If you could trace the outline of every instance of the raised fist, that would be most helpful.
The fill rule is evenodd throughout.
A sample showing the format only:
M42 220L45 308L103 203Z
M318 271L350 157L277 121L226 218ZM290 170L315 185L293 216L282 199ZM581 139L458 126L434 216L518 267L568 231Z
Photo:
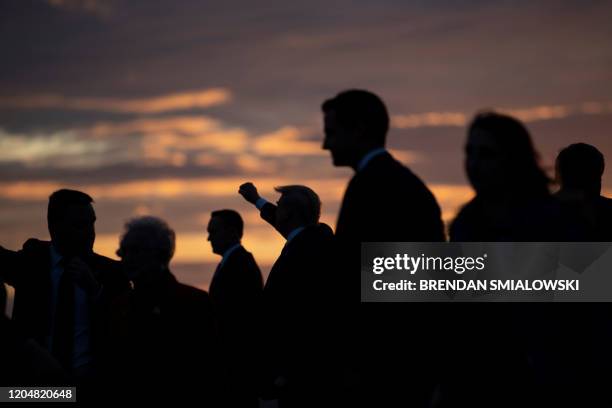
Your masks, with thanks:
M242 184L239 188L238 193L243 196L244 199L252 204L255 204L260 197L256 188L253 183L249 182Z

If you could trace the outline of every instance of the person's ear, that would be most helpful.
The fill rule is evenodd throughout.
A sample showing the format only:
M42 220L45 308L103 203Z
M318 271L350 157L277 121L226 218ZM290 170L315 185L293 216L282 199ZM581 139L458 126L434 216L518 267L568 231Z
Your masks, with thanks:
M366 127L364 122L362 121L358 121L355 125L354 129L353 130L353 134L356 144L363 146L367 145L369 141L367 140Z
M234 240L238 238L238 231L234 228L232 228L228 230L228 234L231 240Z

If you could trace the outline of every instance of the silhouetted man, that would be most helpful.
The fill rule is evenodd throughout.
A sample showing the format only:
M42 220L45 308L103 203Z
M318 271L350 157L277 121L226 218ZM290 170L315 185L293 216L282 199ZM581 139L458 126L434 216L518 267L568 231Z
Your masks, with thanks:
M426 370L434 366L424 346L431 347L431 340L439 337L432 333L436 313L431 313L432 305L394 306L394 310L384 309L371 305L362 305L357 314L356 307L359 293L360 254L362 242L444 241L445 237L440 208L428 188L412 171L394 159L385 148L390 116L380 97L363 90L347 90L322 103L325 138L322 148L330 151L334 165L338 167L351 167L355 172L344 194L336 226L339 258L343 261L336 269L344 278L343 290L338 290L338 296L346 301L347 309L343 321L348 353L353 353L346 360L361 372L357 375L362 384L356 386L353 393L361 395L355 404L420 406L426 404L432 388ZM390 360L382 359L373 354L362 352L373 342L381 342L389 349L421 350L410 358L400 355ZM398 325L396 320L410 316L410 324ZM395 391L410 384L409 390L398 395ZM396 367L401 367L401 374L396 374ZM405 312L399 313L400 308L406 307Z
M0 256L1 271L6 281L15 288L13 320L25 336L30 337L52 353L65 370L78 382L86 382L95 374L102 346L106 338L106 326L109 302L128 288L128 280L121 272L117 262L93 252L95 233L94 225L96 218L91 197L83 192L65 189L54 192L49 199L47 218L51 242L29 239L18 253L2 249Z
M107 373L114 383L111 399L116 400L116 395L137 400L181 400L195 398L205 406L207 402L212 402L219 391L218 382L223 376L216 362L218 348L211 305L207 292L179 283L169 269L169 263L175 251L175 232L163 221L154 217L140 217L128 222L117 252L128 276L133 283L133 290L114 302L111 317L112 344Z
M287 241L279 257L272 267L264 288L264 334L267 340L265 365L268 369L267 376L279 398L281 406L311 406L324 404L323 393L332 372L330 362L325 360L328 343L335 340L328 329L329 297L327 281L332 272L329 262L333 245L333 233L330 227L319 222L321 205L318 195L308 187L296 185L279 187L274 189L282 195L275 205L261 198L253 184L247 183L241 186L239 192L245 199L258 207L262 218L274 226Z
M259 407L255 385L255 354L259 352L256 342L252 339L257 335L256 323L259 315L263 284L261 272L252 254L241 245L241 239L243 235L244 223L239 213L229 209L213 211L208 226L208 237L214 253L223 256L211 280L209 292L216 316L224 351L223 359L230 372L230 388L228 397L233 401L232 405L244 407L249 406Z
M435 198L424 184L417 176L391 156L385 149L386 136L389 126L389 117L384 103L375 95L367 91L359 90L348 90L323 103L325 139L322 148L330 151L334 165L351 167L355 172L345 192L336 226L336 237L341 241L345 240L353 242L396 241L444 241L444 233L440 210Z
M604 156L596 147L583 143L577 143L564 148L559 154L556 161L556 171L557 179L560 185L560 189L555 195L561 202L564 210L568 216L578 219L582 228L580 239L584 241L612 241L612 199L601 196L602 177L605 166Z

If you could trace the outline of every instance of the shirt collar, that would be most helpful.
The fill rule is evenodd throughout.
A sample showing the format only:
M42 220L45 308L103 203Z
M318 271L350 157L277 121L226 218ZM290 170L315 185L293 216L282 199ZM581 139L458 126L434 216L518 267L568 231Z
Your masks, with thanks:
M359 163L357 167L358 171L362 171L373 158L382 154L386 152L386 150L383 146L378 148L374 149L369 152L364 156L362 158Z
M225 251L222 256L222 261L221 259L220 265L223 265L224 263L235 250L241 246L241 243L237 243Z
M50 249L51 264L53 268L54 267L63 259L63 257L56 249L55 247L51 242Z
M305 227L301 226L303 227L298 227L293 230L288 234L287 239L287 244L293 239L302 231L303 231Z

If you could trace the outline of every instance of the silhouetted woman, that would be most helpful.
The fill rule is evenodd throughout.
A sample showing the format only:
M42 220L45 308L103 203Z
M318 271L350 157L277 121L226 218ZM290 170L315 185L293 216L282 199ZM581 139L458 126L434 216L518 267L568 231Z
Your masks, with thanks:
M470 124L465 149L465 169L476 196L462 208L450 228L450 241L494 242L499 241L559 241L559 207L549 191L549 179L541 168L529 133L522 123L509 116L492 112L484 112L477 115ZM449 313L456 315L453 331L465 334L456 339L457 349L463 350L460 355L450 355L446 373L451 379L444 381L442 387L443 398L448 406L497 406L505 402L509 405L521 406L534 396L534 370L529 361L533 354L529 332L534 323L542 319L524 319L531 308L516 304L490 303L486 305L466 305ZM464 376L472 380L452 381L463 373L455 367L462 367ZM498 395L513 395L515 401L506 401Z
M509 116L492 112L486 112L477 115L469 126L466 147L465 167L470 182L477 195L462 208L450 228L450 241L560 241L564 239L558 216L560 211L558 204L550 195L548 187L550 181L538 163L538 156L534 148L528 131L519 121Z
M541 168L529 133L523 124L509 116L492 112L486 112L477 115L469 126L465 163L468 178L476 193L475 197L462 208L450 228L450 241L472 241L545 242L574 241L579 235L580 228L576 220L563 213L560 202L549 193L549 179ZM522 392L523 398L540 405L544 401L552 406L562 402L586 401L590 393L578 384L591 378L593 373L591 361L582 351L592 337L592 333L588 326L576 324L590 314L584 309L577 313L562 305L550 303L499 303L469 311L472 324L469 328L463 325L462 329L472 334L466 336L464 347L470 351L470 344L480 345L471 349L478 357L472 357L473 376L483 372L495 375L507 370L515 377L523 380L522 385L514 384L515 389ZM488 358L493 355L510 356L491 365ZM502 388L500 392L510 391Z

